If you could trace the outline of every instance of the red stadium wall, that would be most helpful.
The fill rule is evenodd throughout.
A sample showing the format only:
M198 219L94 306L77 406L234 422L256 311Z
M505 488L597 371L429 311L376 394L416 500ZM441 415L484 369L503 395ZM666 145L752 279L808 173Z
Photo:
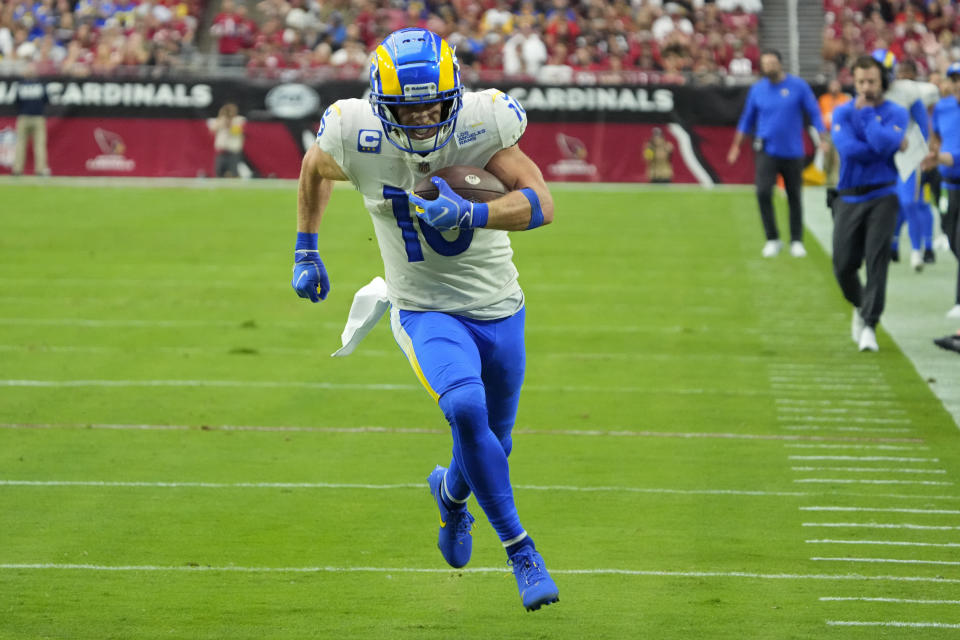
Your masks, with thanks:
M226 102L236 102L248 120L244 152L246 165L259 177L296 178L305 146L311 142L322 110L336 98L364 96L363 83L334 83L313 87L302 85L262 85L240 82L202 82L175 84L63 80L47 83L52 99L48 121L48 158L54 175L77 176L196 177L213 173L214 153L206 122ZM671 157L675 183L750 183L753 179L752 153L744 153L736 166L727 165L725 158L746 93L744 88L626 87L551 87L519 86L506 89L524 104L530 124L520 146L539 164L548 180L590 182L646 182L648 173L642 150L657 126L676 149ZM0 173L9 173L14 158L15 118L12 106L14 82L0 80ZM26 172L33 171L29 152Z

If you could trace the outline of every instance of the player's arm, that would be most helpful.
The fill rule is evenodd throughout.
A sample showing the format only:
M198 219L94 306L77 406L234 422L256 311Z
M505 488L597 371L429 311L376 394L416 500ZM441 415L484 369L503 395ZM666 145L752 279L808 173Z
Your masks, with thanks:
M321 218L330 198L335 181L349 180L332 156L313 144L303 158L298 184L298 233L318 233Z
M804 82L804 89L802 97L802 107L806 114L810 122L819 134L825 133L825 129L820 109L815 96L808 83Z
M331 156L316 145L312 145L303 158L298 184L297 236L292 286L300 297L316 302L325 299L330 289L329 277L319 256L318 243L318 232L321 219L329 201L335 181L348 179L344 172Z
M727 158L729 164L735 164L739 157L741 145L746 134L754 129L756 123L757 113L756 105L754 101L755 89L752 87L748 94L746 104L737 125L735 135L728 153Z
M864 161L871 161L877 158L876 153L858 133L850 119L856 115L856 110L843 106L834 111L831 136L833 143L841 157Z
M931 134L928 154L923 163L924 170L935 168L938 164L950 167L954 165L954 156L950 153L941 151L942 139L938 132L935 129Z
M929 124L926 107L922 101L919 99L914 101L910 108L909 113L920 129L925 141L929 138Z
M485 228L513 231L525 230L552 223L554 215L554 206L551 194L539 168L518 146L514 145L498 152L492 157L486 166L486 170L498 177L508 189L507 194L488 203L488 216Z
M892 114L887 123L875 117L875 110L871 107L866 107L862 110L865 121L864 131L867 143L879 156L886 157L901 149L901 145L903 141L908 123L907 111L899 110Z

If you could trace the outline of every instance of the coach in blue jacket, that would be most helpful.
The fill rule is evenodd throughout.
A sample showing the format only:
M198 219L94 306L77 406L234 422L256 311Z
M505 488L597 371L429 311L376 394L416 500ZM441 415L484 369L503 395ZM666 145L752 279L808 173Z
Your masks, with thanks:
M861 351L878 351L875 329L884 308L886 282L891 249L889 239L894 231L899 204L896 192L897 171L893 155L907 144L904 138L909 116L904 108L884 98L888 78L881 64L868 55L856 60L853 68L856 99L835 109L832 119L832 139L840 157L840 171L836 194L832 201L834 218L833 251L834 273L845 298L853 305L852 338ZM862 286L857 271L865 260L867 277L866 286Z
M810 86L802 79L783 72L780 52L774 50L764 50L759 61L764 78L751 87L727 158L730 165L737 162L744 136L752 134L754 138L755 160L755 186L762 221L767 240L761 254L769 258L777 255L782 247L776 222L772 197L777 175L782 175L788 199L791 243L790 248L792 256L801 257L807 255L803 243L803 225L801 192L804 155L803 131L805 127L804 114L822 135L824 129L818 104Z

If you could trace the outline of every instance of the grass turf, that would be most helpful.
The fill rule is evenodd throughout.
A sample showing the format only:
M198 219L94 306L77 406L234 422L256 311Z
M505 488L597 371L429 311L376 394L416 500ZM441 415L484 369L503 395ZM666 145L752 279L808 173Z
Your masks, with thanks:
M435 547L436 521L424 478L450 455L442 416L416 381L383 322L349 359L331 359L353 291L382 270L371 226L356 194L337 190L323 224L320 246L334 289L321 306L298 300L288 287L295 190L4 188L0 223L0 423L0 514L0 638L631 638L949 637L954 627L832 627L826 621L960 624L957 604L819 600L827 596L956 601L960 515L958 434L951 419L885 333L878 354L858 354L847 335L848 315L823 252L811 244L807 260L759 258L760 233L752 193L557 190L557 224L512 237L527 301L528 370L510 465L520 514L560 585L562 602L526 616L495 536L479 509L471 571L447 570ZM872 522L954 528L888 529L810 525ZM823 507L919 509L915 512L811 511ZM919 542L940 546L874 545L863 542ZM856 562L837 558L875 558L900 562ZM226 429L228 425L292 429Z

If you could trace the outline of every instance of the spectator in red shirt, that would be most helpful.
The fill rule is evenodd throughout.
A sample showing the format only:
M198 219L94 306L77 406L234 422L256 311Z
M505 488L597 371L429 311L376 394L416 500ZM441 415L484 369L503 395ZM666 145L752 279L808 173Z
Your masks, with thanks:
M252 35L250 31L250 23L245 14L246 8L242 6L243 14L236 9L234 0L223 0L221 7L222 11L214 18L210 31L213 36L218 39L218 51L221 56L221 63L226 65L242 63L242 59L237 58L248 45Z

